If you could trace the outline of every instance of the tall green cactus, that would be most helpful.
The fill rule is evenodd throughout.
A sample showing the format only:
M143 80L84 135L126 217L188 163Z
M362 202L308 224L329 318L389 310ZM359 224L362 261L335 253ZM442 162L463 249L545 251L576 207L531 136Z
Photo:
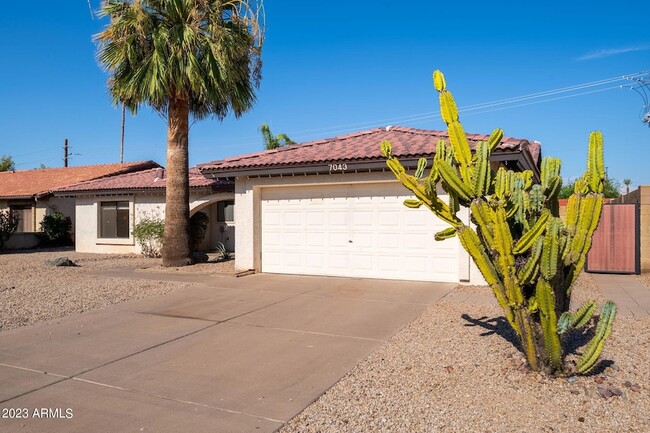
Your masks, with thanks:
M494 173L490 165L490 155L502 141L503 131L496 128L486 142L477 143L473 154L459 119L458 111L452 94L447 90L445 78L439 70L433 74L434 86L438 92L442 118L447 125L449 141L439 140L428 176L425 172L429 162L421 158L414 176L409 174L393 154L389 141L381 142L381 153L386 157L388 166L402 184L416 196L403 202L410 208L425 206L451 226L435 234L435 240L440 241L456 236L473 259L503 309L507 321L518 335L531 369L556 375L589 373L596 365L615 318L616 306L611 301L604 304L595 333L575 367L568 366L564 361L563 339L566 333L592 323L596 305L594 301L589 301L573 314L569 312L571 288L582 269L602 210L604 173L602 134L594 131L590 136L586 173L575 184L574 194L569 198L565 217L560 219L558 196L562 184L560 159L545 157L541 165L541 179L537 181L532 171L514 172L501 167ZM463 221L457 215L461 205L470 209L471 222ZM448 195L447 203L436 194L438 184Z

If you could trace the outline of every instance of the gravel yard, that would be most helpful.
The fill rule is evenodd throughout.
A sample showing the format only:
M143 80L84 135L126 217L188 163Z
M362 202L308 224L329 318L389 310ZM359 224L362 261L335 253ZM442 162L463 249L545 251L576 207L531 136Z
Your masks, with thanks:
M649 432L650 425L650 318L619 317L604 350L601 371L590 377L550 379L526 370L523 355L503 336L512 337L496 301L492 305L451 302L443 299L393 337L389 342L369 356L319 399L285 426L280 433L337 432L568 432ZM576 302L591 298L603 300L594 288L589 274L582 274L574 293ZM456 289L478 294L487 289L483 287L461 287Z
M604 350L604 363L598 373L589 377L552 379L527 371L522 354L507 340L512 337L496 304L476 304L443 299L406 327L356 367L325 394L288 423L280 432L360 432L603 432L607 431L650 432L650 318L619 317ZM69 251L30 252L0 254L0 331L61 317L133 299L158 295L187 287L187 283L96 277L88 272L126 267L173 272L233 273L233 262L201 264L185 268L161 268L159 259L148 259L137 256L115 256L80 254ZM582 274L574 291L576 305L587 299L603 300L588 274ZM67 255L79 267L52 267L47 261ZM486 287L459 286L455 291L470 294L485 293Z
M95 277L88 272L124 267L157 269L181 272L200 272L207 273L232 272L234 262L216 263L205 263L186 268L161 268L160 259L151 259L136 255L121 256L77 253L69 250L57 251L24 251L0 254L0 331L8 330L81 312L104 307L108 305L151 296L161 295L170 291L187 287L188 283L172 282L163 282L117 278ZM77 267L54 267L47 262L59 257L67 257L78 265Z

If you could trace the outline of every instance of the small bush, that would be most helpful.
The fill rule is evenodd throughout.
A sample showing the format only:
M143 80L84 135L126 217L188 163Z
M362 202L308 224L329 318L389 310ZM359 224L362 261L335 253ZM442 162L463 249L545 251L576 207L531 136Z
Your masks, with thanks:
M72 222L70 218L59 212L54 212L45 216L40 225L42 233L43 231L42 239L44 244L53 246L66 245L71 245L71 237L70 233L72 229Z
M201 243L204 239L209 225L209 217L203 212L198 211L190 219L190 246L192 251L196 251L199 247Z
M216 250L220 255L220 260L225 261L232 259L232 252L227 250L224 244L220 242L216 244Z
M162 256L162 248L164 236L164 220L149 218L144 218L134 227L133 234L136 241L141 247L142 253L145 257L158 258Z
M14 212L8 211L0 211L0 249L4 249L5 243L17 229L20 219L18 214Z

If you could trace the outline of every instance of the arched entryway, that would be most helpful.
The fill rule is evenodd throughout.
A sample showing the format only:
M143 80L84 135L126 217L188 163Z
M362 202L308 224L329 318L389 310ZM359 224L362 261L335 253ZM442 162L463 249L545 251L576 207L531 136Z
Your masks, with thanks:
M234 251L235 247L234 193L220 193L206 196L192 201L190 205L190 217L199 212L205 213L209 220L209 225L204 239L198 249L202 251L207 251L214 250L219 243L223 243L228 251Z

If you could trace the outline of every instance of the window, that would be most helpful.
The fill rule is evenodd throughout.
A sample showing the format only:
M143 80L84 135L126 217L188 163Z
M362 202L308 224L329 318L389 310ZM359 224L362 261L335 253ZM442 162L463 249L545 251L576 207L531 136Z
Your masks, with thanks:
M10 205L10 210L18 215L20 220L17 227L16 232L33 232L33 228L32 209L31 205Z
M217 222L230 222L234 221L234 200L227 200L225 201L219 201L217 204Z
M130 234L129 213L129 201L111 201L109 202L101 202L100 209L100 238L129 238Z

